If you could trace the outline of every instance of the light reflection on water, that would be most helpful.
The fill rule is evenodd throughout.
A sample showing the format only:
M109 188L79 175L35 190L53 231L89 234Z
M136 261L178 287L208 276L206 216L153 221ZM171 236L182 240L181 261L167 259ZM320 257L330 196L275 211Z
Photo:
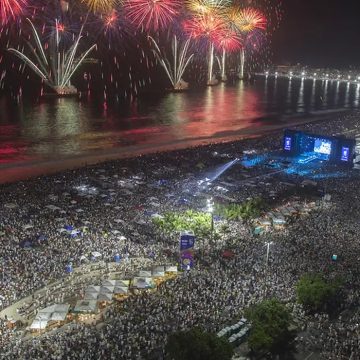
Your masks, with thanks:
M41 159L58 159L65 156L78 155L92 151L105 150L139 144L159 144L183 140L193 140L224 135L233 135L244 129L258 128L279 123L282 114L305 114L321 110L359 107L360 86L356 84L295 79L258 79L253 85L240 82L233 85L222 85L185 93L171 93L152 99L138 99L130 105L121 105L105 110L90 102L86 103L73 99L60 99L45 101L38 104L23 103L15 105L4 99L0 99L0 164L4 164ZM286 117L287 121L291 122L291 117Z

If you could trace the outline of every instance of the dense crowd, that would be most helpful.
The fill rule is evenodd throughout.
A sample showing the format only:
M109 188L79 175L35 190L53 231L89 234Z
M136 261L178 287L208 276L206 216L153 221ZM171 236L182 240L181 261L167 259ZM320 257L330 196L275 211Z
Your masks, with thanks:
M331 206L320 209L306 218L289 225L286 231L268 235L273 242L270 252L269 267L265 262L264 237L252 238L246 224L233 224L231 232L218 243L216 248L200 252L200 258L194 269L160 286L157 292L129 298L119 312L118 307L110 307L105 314L105 325L100 329L88 325L74 324L29 341L15 336L0 323L1 339L0 358L35 359L142 359L146 357L160 358L167 333L199 325L211 331L218 331L223 325L234 322L246 307L272 295L289 304L302 322L307 335L297 340L304 348L320 353L323 359L359 359L359 279L358 266L360 245L358 240L360 203L358 189L360 181L355 171L338 178L327 178L320 181L332 196ZM244 182L250 183L266 170L260 166L248 169L238 165L216 181L212 188L197 192L198 180L206 174L206 169L212 169L237 156L245 150L259 149L263 152L280 149L281 135L272 135L265 138L216 145L113 162L2 187L0 195L0 257L2 261L0 308L5 307L56 279L64 277L66 265L71 262L74 266L95 260L91 253L99 252L103 261L112 261L117 252L123 257L151 257L158 262L177 261L178 239L160 234L151 223L151 214L190 208L204 208L204 197L211 195L216 198L215 186L233 183L225 195L240 201L272 191L280 194L286 188L285 181L299 181L298 177L279 174L255 181L255 186L245 186ZM321 315L309 317L295 304L294 285L301 275L310 271L320 272L329 277L340 275L345 279L343 310L351 312L346 319L330 319ZM336 122L318 123L301 127L318 133L333 134L357 128L357 114L351 114ZM223 248L233 248L235 256L231 259L225 259L221 256ZM67 228L82 231L78 235L61 229ZM331 256L337 253L339 261L333 262Z

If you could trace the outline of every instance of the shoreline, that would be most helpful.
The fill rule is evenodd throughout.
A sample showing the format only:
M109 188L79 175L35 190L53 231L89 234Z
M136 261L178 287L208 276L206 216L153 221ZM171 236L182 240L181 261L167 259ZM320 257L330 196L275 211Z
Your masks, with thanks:
M222 133L216 134L210 137L205 137L189 140L185 139L157 144L134 145L123 148L117 148L113 150L101 151L62 158L58 160L54 159L48 159L36 161L13 163L9 165L0 165L0 185L14 183L27 180L41 176L46 176L66 171L79 169L91 165L96 165L110 161L114 161L124 159L130 159L145 155L163 153L179 150L183 150L198 147L203 147L223 143L230 143L255 138L259 138L279 132L284 129L314 123L333 120L335 116L351 113L351 110L345 109L338 109L340 110L318 112L307 117L301 117L298 121L295 116L295 123L281 123L277 125L266 125L259 128L255 128L251 127L232 132L230 136Z

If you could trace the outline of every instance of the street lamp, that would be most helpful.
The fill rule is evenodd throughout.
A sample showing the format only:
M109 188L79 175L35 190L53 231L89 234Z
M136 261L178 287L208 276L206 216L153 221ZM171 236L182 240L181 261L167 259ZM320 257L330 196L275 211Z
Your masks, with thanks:
M211 240L213 240L214 221L213 213L214 209L214 205L212 197L207 200L207 212L211 214Z
M267 246L266 260L266 264L268 267L269 253L270 249L270 245L274 244L273 243L272 241L266 241L265 244L265 246Z
M3 257L2 262L2 281L4 284L5 280L5 260Z

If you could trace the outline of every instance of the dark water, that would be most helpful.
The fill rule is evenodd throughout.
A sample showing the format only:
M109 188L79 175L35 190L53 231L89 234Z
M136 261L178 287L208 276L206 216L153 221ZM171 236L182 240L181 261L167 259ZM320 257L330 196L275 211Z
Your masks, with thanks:
M124 148L134 145L156 145L184 140L192 140L240 134L244 130L281 124L285 126L298 120L300 115L306 117L310 113L331 109L354 108L359 107L360 86L355 84L306 80L269 79L259 78L253 83L238 82L232 85L222 84L218 86L185 93L170 93L148 99L140 98L131 104L117 106L110 109L89 100L81 101L74 99L53 99L34 104L24 102L15 104L4 98L0 99L0 168L18 163L86 154L94 151Z

